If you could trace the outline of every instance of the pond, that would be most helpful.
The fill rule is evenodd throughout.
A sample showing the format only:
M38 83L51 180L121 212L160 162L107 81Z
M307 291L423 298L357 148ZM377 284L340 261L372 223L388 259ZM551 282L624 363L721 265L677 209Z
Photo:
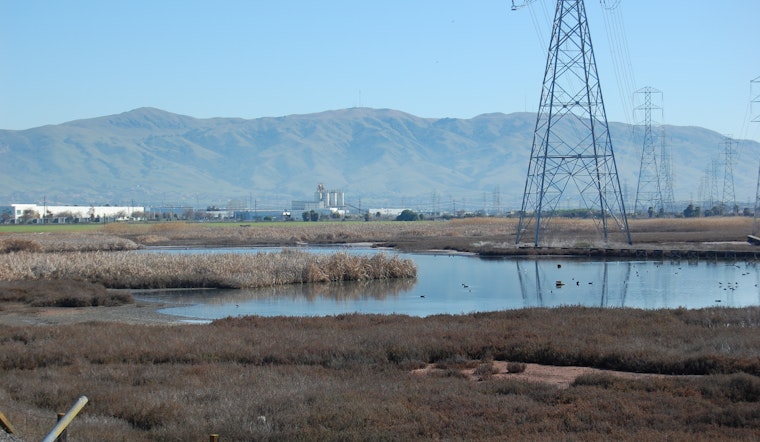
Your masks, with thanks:
M435 253L403 254L395 251L358 247L318 247L305 249L313 253L332 253L338 251L360 254L386 253L397 254L414 261L418 269L417 279L289 285L262 289L222 290L171 290L155 292L133 292L142 301L167 303L161 312L205 321L231 316L249 315L272 316L322 316L348 313L403 314L417 316L479 312L536 307L553 307L571 305L606 307L629 307L649 309L668 308L698 308L714 306L737 307L760 305L760 272L755 262L698 261L605 261L566 257L534 259L517 258L485 259L472 255ZM145 253L253 253L282 250L256 248L252 249L228 249L150 250Z

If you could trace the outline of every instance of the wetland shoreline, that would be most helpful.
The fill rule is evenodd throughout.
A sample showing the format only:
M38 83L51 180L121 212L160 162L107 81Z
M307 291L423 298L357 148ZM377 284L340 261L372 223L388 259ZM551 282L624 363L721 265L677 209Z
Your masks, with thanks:
M68 283L70 293L85 293L99 305L87 307L40 307L5 301L0 307L0 408L25 440L38 440L77 397L85 393L91 401L69 430L73 440L208 440L208 434L219 434L221 440L443 440L757 440L760 436L760 341L760 307L657 310L562 307L418 318L400 315L343 315L316 318L254 317L226 318L204 325L188 324L155 312L160 306L141 302L112 305L121 295L93 282L56 280L24 286L34 296L55 292ZM110 225L88 233L1 234L0 240L38 249L35 253L76 253L83 250L129 250L149 246L194 246L201 243L225 246L370 243L393 246L402 251L443 250L459 253L521 252L509 242L515 225L509 220L468 220L452 222L367 224L333 223L285 226L211 227L168 223L136 226ZM754 246L741 244L753 220L736 218L708 220L640 220L633 224L635 247L647 250L697 250L754 253ZM572 222L552 247L565 251L616 248L594 243L588 223Z

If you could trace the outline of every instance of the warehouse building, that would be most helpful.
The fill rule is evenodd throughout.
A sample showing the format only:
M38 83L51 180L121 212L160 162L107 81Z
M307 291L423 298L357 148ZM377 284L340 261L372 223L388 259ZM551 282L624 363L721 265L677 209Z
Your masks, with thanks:
M26 204L12 204L13 212L13 218L15 223L42 223L40 222L51 223L84 222L96 222L102 220L111 220L122 221L135 219L135 215L143 216L145 208L141 206L103 206L87 205L83 206L71 205L48 205Z

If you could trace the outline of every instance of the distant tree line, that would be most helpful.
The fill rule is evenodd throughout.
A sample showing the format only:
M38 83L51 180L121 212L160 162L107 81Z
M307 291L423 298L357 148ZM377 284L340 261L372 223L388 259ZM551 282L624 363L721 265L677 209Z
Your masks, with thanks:
M698 217L703 216L707 217L714 216L728 216L733 215L750 216L754 216L754 211L747 207L740 212L739 210L739 206L735 204L729 212L725 205L717 205L703 212L700 206L694 206L693 204L689 204L683 212L683 216L687 218Z

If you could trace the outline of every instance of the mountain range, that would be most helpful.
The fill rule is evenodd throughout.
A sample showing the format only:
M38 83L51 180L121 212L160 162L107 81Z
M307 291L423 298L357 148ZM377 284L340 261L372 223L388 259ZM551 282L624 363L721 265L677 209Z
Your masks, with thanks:
M318 184L345 192L346 202L356 207L426 207L476 209L493 207L498 203L502 209L520 209L536 117L535 113L485 114L470 119L422 118L392 109L351 108L311 114L252 119L228 118L199 119L152 108L141 108L124 113L22 130L0 130L0 202L10 203L103 204L127 205L242 206L278 209L289 208L292 200L311 200ZM666 144L670 150L675 200L682 202L696 200L711 190L722 193L726 179L733 177L736 198L743 207L754 204L760 143L747 140L734 140L726 156L726 136L701 127L664 126ZM626 205L635 197L642 152L643 129L610 121L609 125ZM734 159L727 168L726 157Z

